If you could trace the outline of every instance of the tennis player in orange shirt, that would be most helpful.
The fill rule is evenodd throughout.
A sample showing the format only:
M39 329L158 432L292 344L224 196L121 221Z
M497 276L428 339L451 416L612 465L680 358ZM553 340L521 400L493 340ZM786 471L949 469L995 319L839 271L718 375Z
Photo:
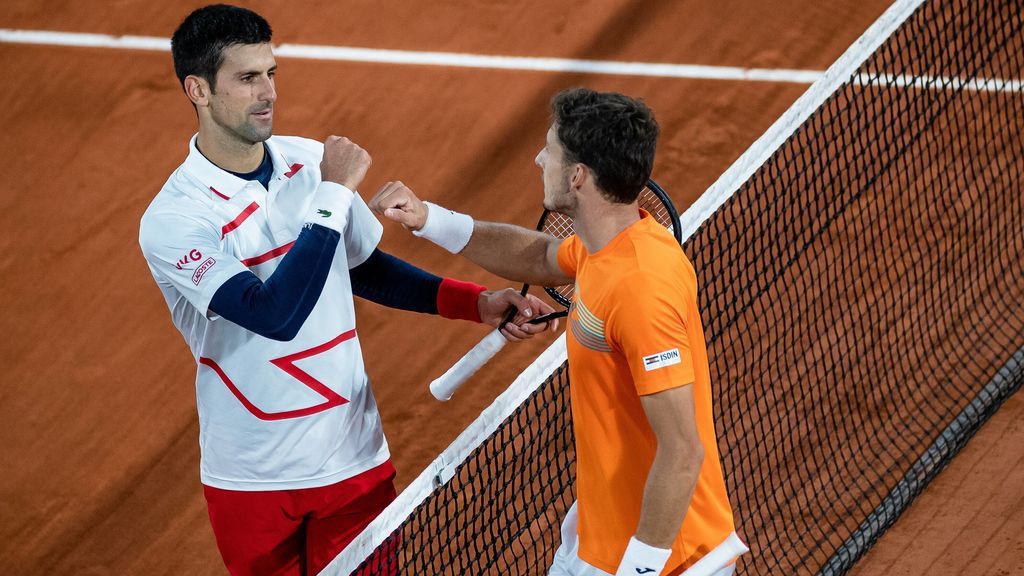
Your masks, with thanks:
M651 174L659 128L649 107L624 95L577 89L559 93L552 101L553 121L536 162L543 172L544 207L574 218L574 235L565 240L512 225L479 221L422 201L400 182L386 184L369 204L377 212L502 277L537 285L557 286L576 282L567 338L572 411L577 451L577 500L562 523L562 542L549 572L551 576L651 575L728 576L747 548L737 535L722 473L712 417L712 397L706 346L697 304L697 284L694 269L671 234L638 206L636 199Z

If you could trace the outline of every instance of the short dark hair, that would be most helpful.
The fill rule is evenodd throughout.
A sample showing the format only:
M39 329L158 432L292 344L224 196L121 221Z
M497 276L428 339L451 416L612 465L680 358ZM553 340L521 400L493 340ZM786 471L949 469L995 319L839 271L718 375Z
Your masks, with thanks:
M552 99L551 106L559 140L565 151L567 163L583 163L594 173L597 185L610 201L627 204L635 201L650 176L653 166L659 128L653 113L642 100L634 99L618 93L602 93L587 89L576 88L561 92Z
M216 74L224 60L223 51L229 46L243 44L258 44L270 42L272 35L271 27L265 19L251 10L223 4L212 4L194 11L185 18L173 34L171 42L172 54L176 74L183 87L186 76L193 75L206 79L214 90Z

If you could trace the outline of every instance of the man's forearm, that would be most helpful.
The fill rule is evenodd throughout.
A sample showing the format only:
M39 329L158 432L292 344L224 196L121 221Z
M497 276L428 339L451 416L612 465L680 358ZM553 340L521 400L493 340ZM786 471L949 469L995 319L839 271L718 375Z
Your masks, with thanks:
M462 254L481 267L504 278L538 285L559 286L572 282L559 267L557 256L560 241L551 235L512 225L474 220L468 216L429 202L423 202L404 184L396 181L385 184L370 201L369 206L378 213L404 226L416 235L427 239L454 254Z
M643 496L640 520L635 535L638 540L658 548L670 548L679 532L695 488L703 459L703 452L699 447L694 450L671 453L667 450L659 449L650 469Z
M275 271L265 282L250 271L241 272L224 282L211 298L209 310L248 330L267 338L283 341L288 341L294 338L314 308L326 283L341 234L336 230L318 225L310 225L303 228L298 237Z
M549 270L548 255L549 250L557 250L557 245L551 246L556 241L550 235L509 224L480 221L475 221L472 235L468 244L460 253L476 264L494 274L510 280L538 285L558 285L563 283L563 278Z

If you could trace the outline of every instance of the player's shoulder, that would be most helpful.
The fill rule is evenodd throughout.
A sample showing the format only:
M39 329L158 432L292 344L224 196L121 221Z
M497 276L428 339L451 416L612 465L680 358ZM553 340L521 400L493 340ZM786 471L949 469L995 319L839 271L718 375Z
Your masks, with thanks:
M630 233L618 251L620 261L619 268L623 274L641 278L650 276L654 277L665 276L671 277L675 274L692 270L692 266L682 249L670 232L658 224Z
M286 155L301 155L319 160L323 154L323 143L317 140L303 137L286 135L274 135L269 140L269 144Z
M585 248L581 240L578 235L574 234L560 240L558 248L560 252L564 252L575 257L586 254Z
M666 316L682 318L697 304L695 284L685 279L682 275L668 274L663 270L655 269L648 266L638 266L618 274L610 285L608 322L618 327L624 322L632 322L637 319L649 319Z
M647 265L639 265L621 270L616 276L611 284L611 289L616 298L627 301L637 302L651 296L663 297L672 294L678 293L681 283L678 275L659 267L654 267Z
M646 294L671 295L681 296L696 291L696 275L693 266L671 234L662 228L660 232L650 234L634 235L629 242L618 268L614 284L616 291L628 296L641 297Z
M217 224L211 220L212 212L208 203L203 201L201 185L180 166L171 175L151 201L140 219L140 240L157 240L169 233L177 231L184 226L215 230Z
M189 172L183 165L174 170L152 200L144 215L167 212L191 214L192 213L205 214L209 213L210 203L210 189Z

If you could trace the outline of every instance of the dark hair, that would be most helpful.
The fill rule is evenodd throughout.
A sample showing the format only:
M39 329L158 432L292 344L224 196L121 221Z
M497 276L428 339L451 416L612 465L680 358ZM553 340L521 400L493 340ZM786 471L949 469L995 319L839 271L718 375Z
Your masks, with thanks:
M597 185L611 202L628 203L634 202L645 185L652 171L659 128L652 111L641 101L616 93L600 93L589 89L577 88L561 92L553 98L551 104L558 138L564 149L567 163L579 162L589 167L595 176Z
M175 72L183 87L185 78L190 75L200 76L210 82L211 90L215 89L216 74L224 60L223 51L229 46L241 44L259 44L269 42L272 36L272 31L267 21L251 10L223 4L214 4L195 10L184 19L172 36L171 45Z

